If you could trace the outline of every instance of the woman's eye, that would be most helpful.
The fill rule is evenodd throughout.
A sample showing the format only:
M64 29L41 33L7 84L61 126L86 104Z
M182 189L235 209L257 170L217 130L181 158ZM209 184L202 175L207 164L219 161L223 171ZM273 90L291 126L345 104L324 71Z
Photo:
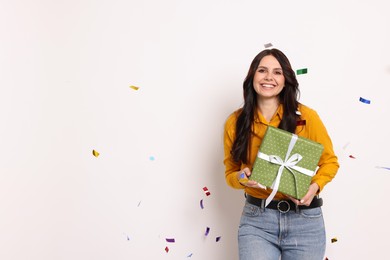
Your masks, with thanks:
M278 75L282 75L282 72L280 71L276 71L275 74Z
M266 71L263 69L259 69L258 72L263 73Z

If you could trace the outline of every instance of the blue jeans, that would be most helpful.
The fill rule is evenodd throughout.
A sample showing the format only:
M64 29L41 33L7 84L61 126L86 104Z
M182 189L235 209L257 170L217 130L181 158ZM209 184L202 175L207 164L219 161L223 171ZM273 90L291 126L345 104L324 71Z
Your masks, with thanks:
M321 207L297 211L291 210L286 213L282 213L278 210L259 207L246 202L243 211L238 232L239 260L323 260L324 258L326 243L326 238L324 222Z

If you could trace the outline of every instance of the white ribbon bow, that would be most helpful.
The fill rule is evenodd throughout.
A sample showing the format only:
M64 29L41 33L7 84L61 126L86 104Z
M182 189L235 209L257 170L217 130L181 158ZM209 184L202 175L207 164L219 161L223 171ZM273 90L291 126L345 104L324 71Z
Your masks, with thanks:
M272 163L280 165L277 175L274 181L271 186L273 190L266 200L265 207L271 202L279 188L281 178L284 167L293 174L294 179L295 183L296 192L298 195L298 190L295 173L291 170L293 169L304 174L309 176L313 176L315 172L295 165L303 158L299 153L294 154L290 157L289 157L292 150L298 138L298 136L293 133L285 158L284 162L278 155L267 155L261 152L258 153L258 157Z

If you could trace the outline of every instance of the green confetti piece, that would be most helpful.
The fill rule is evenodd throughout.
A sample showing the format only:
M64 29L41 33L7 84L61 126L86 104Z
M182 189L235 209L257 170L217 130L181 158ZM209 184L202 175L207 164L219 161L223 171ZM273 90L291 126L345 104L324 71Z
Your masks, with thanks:
M306 74L307 74L308 70L307 68L305 68L297 70L297 75Z

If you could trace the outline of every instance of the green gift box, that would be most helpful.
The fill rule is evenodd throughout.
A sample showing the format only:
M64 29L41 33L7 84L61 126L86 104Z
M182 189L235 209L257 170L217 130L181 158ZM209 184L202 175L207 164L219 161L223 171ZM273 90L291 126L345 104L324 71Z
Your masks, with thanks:
M321 156L323 151L323 146L319 143L313 141L304 137L300 137L287 131L270 126L268 126L253 167L250 179L254 180L263 185L273 189L273 191L267 201L271 201L277 191L298 199L300 199L305 196L310 186L312 177L315 173Z

